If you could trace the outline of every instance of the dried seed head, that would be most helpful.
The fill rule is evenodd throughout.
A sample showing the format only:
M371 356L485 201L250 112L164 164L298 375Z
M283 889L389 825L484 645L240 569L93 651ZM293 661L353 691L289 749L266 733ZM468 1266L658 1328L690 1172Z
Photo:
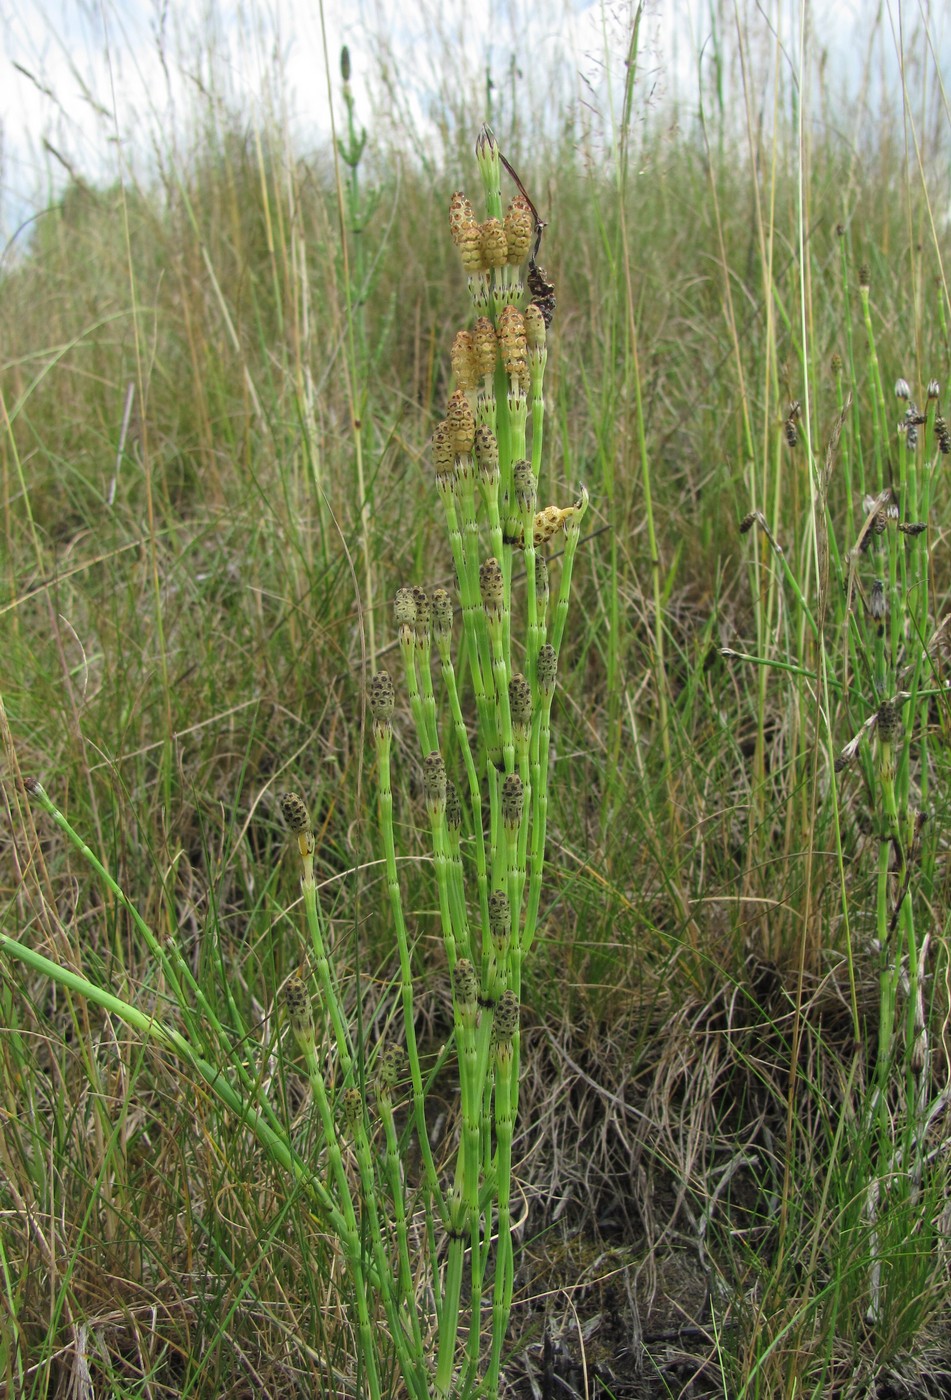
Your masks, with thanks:
M508 689L511 719L516 731L525 735L531 726L533 703L531 685L525 676L521 674L515 674L510 681Z
M493 1030L493 1036L497 1045L511 1045L518 1028L519 1020L519 1005L515 992L508 988L500 998L496 1007Z
M923 420L915 404L911 402L899 427L899 431L904 431L908 451L916 452L918 444L918 428Z
M860 290L867 292L870 290L871 276L870 266L864 263L859 266L858 278Z
M540 308L536 303L530 303L524 311L524 315L527 343L530 351L539 352L546 350L547 330L545 320Z
M501 794L501 807L504 826L511 831L515 831L521 823L524 801L524 794L522 781L518 774L512 773L506 775L502 785Z
M310 815L305 801L299 794L292 792L285 792L279 798L283 818L289 829L296 834L309 833L312 829Z
M533 303L538 307L542 314L546 327L550 327L556 306L556 298L554 284L549 281L544 268L533 263L530 266L527 280Z
M547 604L549 596L549 572L547 562L543 554L536 552L535 559L536 593L538 602L543 611Z
M495 557L490 557L480 567L480 591L483 605L488 616L501 617L503 603L504 589L503 575L501 567Z
M844 223L838 222L835 227L835 236L840 239L845 236L846 229Z
M453 621L453 605L449 594L444 588L437 588L433 593L431 601L432 605L432 621L433 631L438 641L445 641L451 637Z
M936 415L934 422L935 437L940 451L943 455L948 455L951 451L951 432L945 419L941 415Z
M498 338L501 355L506 374L515 379L520 379L527 374L527 342L524 317L521 311L510 304L503 308L499 319Z
M450 831L457 832L461 830L462 824L462 806L458 790L455 784L451 779L447 779L446 802L446 822Z
M432 613L432 606L428 595L423 588L417 586L412 589L416 612L414 627L416 642L424 647L429 645L431 635Z
M517 459L513 464L513 483L517 502L520 510L534 515L537 499L537 482L529 461L525 459Z
M395 691L392 679L387 671L381 670L373 675L370 681L368 692L368 701L372 716L375 722L385 725L389 724L395 709Z
M932 378L929 382L927 388L927 398L930 400L937 400L940 395L940 385L938 379Z
M905 378L898 378L895 383L894 388L894 392L897 399L907 402L911 396L910 386Z
M453 435L451 426L446 419L437 424L433 432L431 440L432 456L437 482L447 483L454 480L454 462L455 454L453 446Z
M504 954L511 934L511 908L509 898L505 891L499 890L493 892L489 897L488 905L489 917L489 925L493 943L500 954Z
M449 424L453 449L457 455L468 455L472 451L475 432L475 419L463 389L456 389L450 397L447 406L447 420Z
M431 813L438 815L445 812L446 805L447 783L446 765L439 751L433 751L423 760L423 781L426 804Z
M453 193L450 203L449 217L450 233L454 243L460 247L463 232L467 225L475 223L475 217L473 207L462 190Z
M854 760L858 751L865 729L864 725L859 731L843 748L835 760L834 767L836 772L840 772Z
M550 696L554 691L557 675L557 656L554 646L550 643L546 643L540 648L536 664L536 673L540 689L545 696Z
M517 194L510 202L504 220L504 224L508 247L508 263L514 266L519 265L527 259L531 246L534 233L534 218L529 203L521 194Z
M748 533L752 527L757 522L758 516L758 512L754 510L749 512L744 516L739 525L739 531L742 535Z
M493 374L498 352L498 341L493 323L488 317L482 316L476 320L473 330L474 357L478 374L483 379Z
M494 218L490 218L481 225L480 232L483 265L490 270L503 267L508 260L508 247L505 227L501 220Z
M832 354L830 364L832 374L837 377L842 373L843 367L843 363L841 355L837 353Z
M877 537L885 533L890 519L897 519L898 513L897 505L889 499L885 504L878 505L880 498L867 495L863 497L863 512L867 517L874 508L875 514L872 523L871 530Z
M457 387L465 391L473 391L477 389L480 377L476 363L474 339L472 333L466 330L459 330L454 338L450 354L452 370L456 380Z
M901 522L898 526L899 531L908 536L916 537L925 532L927 528L926 522Z
M476 430L474 442L475 453L482 479L488 484L499 479L499 451L497 439L491 429L486 424L480 424Z
M886 617L888 609L886 596L882 579L876 579L872 587L869 600L869 614L876 621L880 622Z
M415 625L416 617L416 605L413 588L409 586L403 586L397 590L394 602L395 621L400 628L406 626L411 628Z
M479 988L478 978L472 962L466 958L461 958L457 961L452 975L453 993L454 999L458 1008L465 1013L474 1014L478 1004Z
M798 443L797 423L801 418L801 402L795 399L788 406L786 418L784 422L784 431L787 443L790 448L795 448Z
M877 713L877 731L880 742L884 744L890 744L901 738L902 728L900 715L896 706L891 701L885 701L880 706Z

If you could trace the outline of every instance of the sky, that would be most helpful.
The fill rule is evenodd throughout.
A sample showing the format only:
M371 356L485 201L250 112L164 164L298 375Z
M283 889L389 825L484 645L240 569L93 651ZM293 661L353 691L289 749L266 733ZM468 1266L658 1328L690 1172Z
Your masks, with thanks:
M546 111L552 120L573 104L608 131L620 108L634 5L620 0L484 0L281 0L0 0L0 238L5 245L19 226L54 200L72 175L95 184L147 172L152 152L194 138L196 111L207 113L209 93L254 118L278 111L303 150L328 137L331 96L340 115L338 54L344 42L351 50L356 107L369 127L398 96L402 117L425 139L427 126L458 90L482 91L490 67L502 102L516 92L526 111ZM806 16L807 75L822 72L825 89L838 93L845 112L850 94L863 88L899 96L898 46L907 44L906 71L918 74L911 97L943 107L938 74L951 80L951 7L918 0L833 0L811 10L808 0L646 0L638 64L638 119L689 120L703 94L712 101L717 56L736 56L738 31L765 74L777 67L786 92L799 80L800 21ZM727 106L742 105L741 74L728 60L722 90ZM923 16L935 54L920 38ZM951 126L944 93L945 131Z

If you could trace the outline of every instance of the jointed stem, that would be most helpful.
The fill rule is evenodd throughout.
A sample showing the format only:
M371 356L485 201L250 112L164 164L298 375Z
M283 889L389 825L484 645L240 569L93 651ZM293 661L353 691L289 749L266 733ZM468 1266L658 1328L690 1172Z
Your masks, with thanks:
M382 725L374 724L379 770L379 803L380 823L384 844L388 889L397 937L399 955L404 1028L413 1092L414 1117L428 1191L440 1220L445 1222L446 1210L431 1150L425 1114L425 1102L415 1030L412 972L408 936L404 919L397 870L393 829L390 766L391 731Z

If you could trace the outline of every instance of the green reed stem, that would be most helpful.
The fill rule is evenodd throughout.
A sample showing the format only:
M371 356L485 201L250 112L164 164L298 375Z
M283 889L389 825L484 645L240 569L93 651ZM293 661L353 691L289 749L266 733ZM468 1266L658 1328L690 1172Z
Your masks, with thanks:
M491 1349L485 1384L487 1397L496 1397L498 1393L501 1351L511 1309L514 1272L510 1203L511 1181L511 1153L515 1113L514 1102L517 1079L512 1035L506 1039L498 1039L495 1051L495 1125L497 1141L497 1239L492 1314L493 1319Z
M548 773L551 730L550 725L551 708L555 685L554 662L553 656L550 677L541 688L541 700L533 724L531 742L532 796L534 807L532 817L532 845L529 863L530 877L522 940L522 956L527 958L535 938L543 879L544 858L548 808Z
M870 308L870 287L863 284L859 288L868 349L868 371L875 424L874 438L875 460L875 490L880 493L885 483L883 446L888 439L886 408Z
M452 722L465 768L469 793L476 853L476 867L482 929L488 928L488 883L483 821L482 795L469 740L468 731L462 713L450 650L451 636L440 637L437 633L437 643ZM465 902L463 893L462 906L464 910ZM459 869L461 879L461 863Z
M329 1012L338 1055L345 1080L349 1079L352 1071L354 1056L349 1028L344 1018L340 993L328 954L317 899L314 871L314 849L312 841L301 843L302 891L306 918L314 952L316 971L323 995L323 1004Z
M344 1165L335 1122L318 1062L313 1039L301 1044L314 1103L317 1108L322 1130L322 1137L336 1190L336 1196L350 1236L358 1239L360 1233L348 1178ZM364 1265L362 1242L360 1251L348 1259L354 1288L361 1355L367 1370L368 1383L372 1400L377 1400L381 1393L369 1301L368 1286ZM384 1259L382 1274L379 1269L375 1287L381 1295L385 1295L389 1287L388 1267Z
M397 938L400 967L400 980L404 1027L413 1093L413 1113L428 1192L440 1219L446 1221L446 1210L432 1154L425 1114L425 1102L415 1028L412 971L408 934L404 920L397 868L393 827L393 807L390 765L392 730L388 723L375 722L373 727L378 761L378 803L380 826L384 844L387 885Z
M409 1328L414 1354L421 1359L424 1355L424 1350L418 1310L415 1304L415 1288L409 1250L409 1238L404 1197L402 1166L392 1098L388 1089L378 1087L377 1101L384 1129L385 1145L384 1167L389 1189L389 1197L393 1210L397 1247L399 1278L399 1292L402 1300L405 1317L403 1325Z
M399 1359L402 1378L416 1400L428 1400L428 1381L425 1365L425 1357L416 1320L415 1300L412 1293L398 1300L395 1284L383 1245L383 1228L378 1205L376 1174L367 1131L365 1109L362 1091L354 1086L345 1095L345 1109L352 1136L360 1180L362 1205L366 1231L369 1237L377 1274L383 1285L379 1291L387 1317L390 1333Z

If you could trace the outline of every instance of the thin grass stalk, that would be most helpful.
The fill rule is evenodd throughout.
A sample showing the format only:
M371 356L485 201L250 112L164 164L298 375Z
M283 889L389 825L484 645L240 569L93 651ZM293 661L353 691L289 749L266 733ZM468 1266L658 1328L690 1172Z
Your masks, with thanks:
M260 1085L256 1083L232 1045L230 1038L174 940L160 940L94 852L73 828L66 817L54 804L41 784L34 779L27 779L27 790L63 833L130 917L158 965L173 994L173 1000L193 1041L207 1050L205 1026L213 1030L217 1050L223 1052L240 1078L245 1090L258 1099L261 1109L277 1127L278 1121ZM201 1013L201 1021L196 1015L190 996Z
M350 1258L358 1258L361 1249L360 1240L349 1231L345 1217L330 1194L289 1144L284 1131L276 1131L252 1101L235 1088L222 1070L205 1059L182 1034L74 971L64 967L0 931L0 950L45 977L110 1012L144 1037L171 1051L194 1071L241 1123L251 1130L271 1160L291 1176L295 1183L306 1191Z
M371 428L364 420L368 393L367 379L368 367L361 316L357 315L357 302L363 295L362 262L362 240L355 238L357 266L355 272L351 268L350 243L354 228L366 213L361 207L358 172L366 137L356 138L353 103L349 83L345 82L345 99L348 110L349 143L345 146L337 135L333 103L329 104L333 148L337 213L343 274L341 280L345 303L345 385L349 406L360 525L360 547L366 596L363 618L368 656L376 657L375 620L375 579L370 541L373 503L367 490L364 460ZM330 90L329 62L323 0L321 0L320 17L328 95ZM346 163L349 173L345 191L340 162Z
M532 777L531 787L534 806L532 821L532 847L528 864L530 873L529 890L523 930L522 948L523 956L529 955L536 933L540 903L548 808L548 772L551 730L550 716L557 671L557 654L553 645L547 643L539 654L539 662L537 670L538 688L541 698L532 727L530 760Z
M867 266L863 265L859 271L859 289L868 355L868 384L872 403L875 474L875 490L880 493L885 485L883 444L889 439L884 394L870 307L871 274Z
M297 989L289 1008L292 1027L306 1066L312 1097L317 1109L337 1202L344 1220L348 1237L355 1239L361 1238L353 1198L345 1168L335 1121L317 1057L313 1028L308 1006L303 1011L300 998L307 999L306 988ZM370 1295L363 1257L362 1238L360 1250L351 1254L348 1259L356 1306L361 1359L366 1369L371 1400L380 1400L381 1390L370 1308ZM380 1252L377 1259L377 1286L385 1301L389 1292L389 1271L387 1263Z
M462 713L451 654L452 603L444 590L437 590L437 594L444 593L436 605L439 616L436 627L437 648L454 731L465 768L470 800L476 856L476 868L482 929L488 928L488 879L482 811L482 795L467 729ZM457 886L455 898L459 903L462 886L462 872L457 845L454 851L454 876ZM458 922L464 921L464 889L461 895L463 919Z
M376 1078L377 1102L384 1128L385 1146L384 1170L389 1188L389 1199L393 1212L397 1246L399 1283L398 1290L405 1316L402 1323L410 1330L413 1356L421 1361L425 1354L419 1318L419 1311L415 1305L415 1284L410 1257L409 1235L404 1198L404 1180L393 1103L393 1092L400 1078L406 1057L400 1046L390 1046L384 1051Z
M375 700L371 691L371 706L374 710L373 730L378 762L378 810L385 855L388 894L396 932L400 967L400 981L404 1031L413 1092L413 1112L418 1142L423 1161L428 1193L437 1219L445 1221L446 1211L432 1154L425 1114L425 1099L415 1029L412 970L407 929L404 921L395 850L390 759L392 728L390 720L394 704L392 683L386 673L378 673L388 684L375 684ZM428 1230L432 1231L435 1222L427 1218Z
M317 973L323 995L322 1000L330 1016L335 1044L345 1081L350 1079L354 1062L354 1052L349 1028L345 1022L340 991L328 954L317 899L314 871L315 841L306 805L297 794L283 794L282 809L287 824L295 834L302 871L301 884L307 924L310 935Z
M362 1090L355 1085L344 1093L344 1109L351 1134L360 1177L362 1204L378 1279L382 1285L379 1289L404 1382L415 1400L428 1400L429 1391L425 1368L425 1356L415 1315L412 1292L398 1300L391 1274L390 1264L384 1251L377 1178L367 1129L366 1108ZM374 1337L370 1345L374 1351L379 1347Z

